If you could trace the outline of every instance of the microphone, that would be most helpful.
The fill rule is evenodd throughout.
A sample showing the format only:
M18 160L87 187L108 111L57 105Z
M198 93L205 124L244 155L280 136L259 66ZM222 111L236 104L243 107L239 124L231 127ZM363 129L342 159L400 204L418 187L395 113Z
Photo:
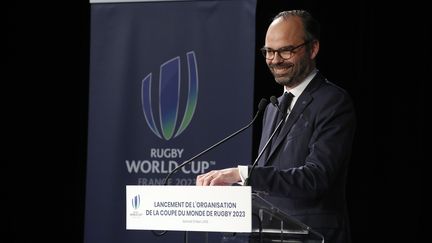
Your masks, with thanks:
M279 103L276 97L275 96L271 96L270 99L271 103L276 107L281 114L284 114L284 112L282 112L279 106Z
M279 103L276 97L275 96L271 96L270 99L271 103L275 106L282 115L282 119L279 122L274 130L265 144L257 157L252 165L247 178L245 179L244 186L248 186L252 173L254 169L258 163L259 160L270 143L272 139L280 128L284 122L287 113L281 111L278 104Z
M191 162L198 157L218 146L228 140L245 130L251 126L259 115L266 107L268 103L267 99L262 98L258 106L258 110L257 112L250 123L245 126L237 131L226 137L215 144L206 149L189 159L185 161L172 170L166 177L164 181L163 185L167 185L168 181L168 180L171 176L173 174L186 165Z

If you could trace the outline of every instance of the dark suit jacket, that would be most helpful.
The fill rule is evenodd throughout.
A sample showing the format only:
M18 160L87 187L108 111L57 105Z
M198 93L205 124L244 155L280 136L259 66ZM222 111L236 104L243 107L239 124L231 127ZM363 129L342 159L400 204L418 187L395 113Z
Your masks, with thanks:
M345 192L346 176L355 129L355 114L352 102L348 94L342 89L328 81L318 72L297 100L273 147L268 147L266 151L261 158L250 179L250 184L255 191L265 192L267 199L290 215L324 235L327 242L350 242L348 218L346 205ZM260 147L260 152L276 125L277 109L271 104L265 109Z

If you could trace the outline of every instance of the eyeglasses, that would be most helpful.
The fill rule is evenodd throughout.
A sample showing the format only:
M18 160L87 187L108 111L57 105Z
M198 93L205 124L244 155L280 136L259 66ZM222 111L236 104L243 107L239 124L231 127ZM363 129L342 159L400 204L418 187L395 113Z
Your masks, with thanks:
M274 49L264 47L260 49L260 50L265 58L269 60L275 59L274 58L276 53L278 53L281 58L285 60L289 59L296 53L295 50L309 43L311 41L306 41L301 44L297 46L289 46L280 48L276 50L272 50Z

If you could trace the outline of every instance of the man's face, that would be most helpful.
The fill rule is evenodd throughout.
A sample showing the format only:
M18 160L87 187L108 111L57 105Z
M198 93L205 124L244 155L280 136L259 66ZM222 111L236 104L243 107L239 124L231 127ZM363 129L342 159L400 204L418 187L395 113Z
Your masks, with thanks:
M304 45L304 35L302 23L299 17L292 16L288 19L278 18L269 26L266 36L265 43L265 48L273 50L277 50L281 48L287 50L298 47L292 51L292 56L285 60L278 52L273 53L275 54L273 59L266 59L266 62L277 83L292 88L299 84L308 74L314 67L313 59L316 55L307 51L307 45Z

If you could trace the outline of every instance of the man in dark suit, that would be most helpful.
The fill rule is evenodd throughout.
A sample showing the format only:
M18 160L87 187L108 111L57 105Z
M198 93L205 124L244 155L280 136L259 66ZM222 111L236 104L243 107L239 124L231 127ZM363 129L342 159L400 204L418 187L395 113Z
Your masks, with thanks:
M316 69L315 60L319 50L319 25L308 12L301 10L293 10L279 13L268 28L264 46L262 50L268 66L278 84L282 85L289 100L282 112L289 114L286 118L277 116L281 113L274 105L268 105L264 114L260 150L269 139L279 121L285 119L277 135L272 138L271 145L265 151L253 173L248 177L251 165L212 171L197 177L197 185L230 185L247 179L254 191L265 192L268 200L295 218L322 234L327 242L350 243L349 226L345 194L347 171L355 129L355 114L353 105L349 96L344 90L330 82ZM283 106L283 95L278 99L281 107Z

